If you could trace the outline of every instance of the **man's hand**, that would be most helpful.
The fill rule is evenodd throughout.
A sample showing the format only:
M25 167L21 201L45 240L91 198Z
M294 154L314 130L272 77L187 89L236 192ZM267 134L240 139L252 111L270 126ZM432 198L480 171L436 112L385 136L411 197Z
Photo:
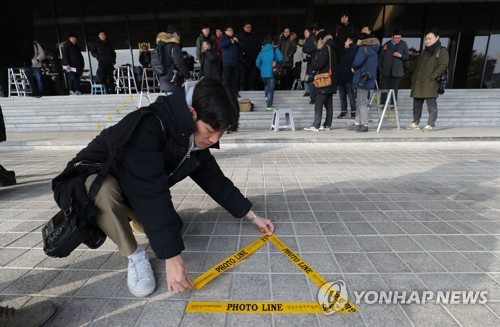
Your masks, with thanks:
M402 55L398 52L394 52L393 55L395 57L400 58Z
M272 235L274 231L274 226L271 221L270 219L263 217L257 216L251 209L246 215L246 216L252 223L258 227L261 232L264 232L268 234L268 235Z
M168 291L176 293L184 291L188 289L193 289L194 285L187 268L185 265L183 260L180 255L176 256L165 260L166 265L167 283L167 287Z

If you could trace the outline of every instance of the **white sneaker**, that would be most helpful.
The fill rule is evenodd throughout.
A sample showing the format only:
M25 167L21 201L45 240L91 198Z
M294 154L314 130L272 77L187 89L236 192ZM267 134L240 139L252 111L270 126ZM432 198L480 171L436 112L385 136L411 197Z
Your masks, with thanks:
M319 130L319 129L313 126L309 127L304 128L304 130L309 131L318 132Z
M433 127L429 125L426 125L425 127L421 129L421 131L426 132L432 131L433 129Z
M83 94L79 91L76 91L75 94L77 95L81 95Z
M69 95L75 95L77 94L73 91L69 91Z
M329 126L322 126L324 125L320 126L319 130L322 131L327 131L331 130L331 127Z
M406 127L407 130L420 130L419 124L418 126L416 123L413 123Z
M152 269L147 254L142 245L138 245L138 247L135 253L129 256L127 284L130 292L137 297L144 297L149 295L155 290L156 284Z

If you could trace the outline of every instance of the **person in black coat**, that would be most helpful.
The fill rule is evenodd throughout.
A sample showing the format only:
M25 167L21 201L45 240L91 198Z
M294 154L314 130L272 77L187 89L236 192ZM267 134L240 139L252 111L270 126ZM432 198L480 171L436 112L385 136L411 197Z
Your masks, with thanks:
M243 30L238 37L242 45L241 63L240 85L240 89L244 91L249 90L256 90L257 75L258 77L257 69L255 64L256 60L261 48L260 43L256 35L252 30L252 26L250 22L245 22L243 26Z
M221 80L221 71L219 61L219 55L217 50L213 48L212 41L210 40L204 40L202 43L203 52L201 54L200 73L200 77L207 77L216 79Z
M336 53L334 47L333 37L325 31L323 31L317 34L317 51L312 63L312 68L315 75L329 72L332 82L330 86L315 88L315 112L313 124L311 126L303 129L310 131L330 130L333 116L333 96L337 91L337 72L337 66ZM326 110L326 117L322 126L320 127L322 117L323 105Z
M4 186L8 186L16 184L15 173L16 172L5 169L1 164L0 166L0 187ZM6 132L1 106L0 107L0 142L6 141Z
M66 73L69 92L70 95L80 95L80 78L83 72L84 65L84 61L83 56L80 49L77 44L77 39L76 34L70 33L68 40L62 43L61 47L62 57L62 65L64 66Z
M90 50L93 57L95 57L98 61L98 68L96 74L98 79L98 83L105 84L107 89L107 93L114 93L115 87L114 79L113 75L114 69L114 65L116 62L116 53L113 47L109 41L107 41L107 34L103 31L98 32L98 39L93 45Z
M315 94L314 89L314 85L312 81L312 75L313 77L312 68L312 61L317 50L316 39L315 35L313 33L309 33L309 35L305 38L302 50L301 51L307 55L306 60L307 64L306 73L306 77L309 82L305 82L309 84L309 90L310 104L314 104Z
M146 296L155 290L155 280L144 247L138 246L129 225L130 219L139 230L144 230L156 257L165 260L168 291L178 292L193 288L193 283L180 253L185 249L182 234L183 221L173 206L170 188L189 176L209 195L236 218L246 217L262 231L271 234L275 228L270 219L258 216L251 210L252 204L222 172L209 148L218 148L218 142L223 133L236 123L235 111L239 107L235 96L216 79L205 78L195 84L193 93L189 90L185 94L192 94L192 99L186 98L182 89L167 97L161 96L151 105L132 112L115 125L104 130L67 165L67 169L88 167L90 174L85 185L88 189L96 176L94 165L104 162L109 155L108 145L113 148L133 129L133 133L125 145L119 148L111 167L110 176L106 177L96 197L95 203L99 209L97 223L106 235L117 244L120 254L129 258L128 286L131 293L137 296ZM53 183L54 193L61 185Z
M348 37L344 44L344 50L340 56L337 71L337 77L341 111L337 118L341 119L347 116L347 98L349 98L350 110L350 116L353 120L356 116L356 104L353 85L352 86L353 74L351 68L357 49L356 42L350 37Z

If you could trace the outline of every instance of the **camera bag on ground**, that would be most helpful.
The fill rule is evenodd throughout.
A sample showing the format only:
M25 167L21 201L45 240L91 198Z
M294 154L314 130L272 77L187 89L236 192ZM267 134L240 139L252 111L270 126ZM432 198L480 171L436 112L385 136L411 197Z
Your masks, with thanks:
M100 247L107 238L96 222L98 209L93 202L105 178L108 174L116 154L121 146L126 143L142 118L149 114L154 114L158 119L162 127L164 140L166 134L163 123L155 113L144 107L129 114L122 120L124 128L129 128L124 133L118 145L112 145L110 141L107 142L109 156L104 163L99 163L86 161L70 162L62 173L52 180L52 186L55 200L61 210L45 224L42 230L42 234L44 245L44 252L50 257L66 257L82 243L93 249ZM85 181L91 174L98 174L87 193L85 186Z

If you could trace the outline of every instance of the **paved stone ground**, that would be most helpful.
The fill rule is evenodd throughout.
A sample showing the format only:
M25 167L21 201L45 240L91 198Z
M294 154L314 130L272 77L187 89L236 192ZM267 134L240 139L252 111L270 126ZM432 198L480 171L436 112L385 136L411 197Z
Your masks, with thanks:
M170 296L166 293L164 263L150 255L158 283L156 291L145 299L133 298L126 287L126 260L119 256L113 244L108 241L98 250L79 249L64 259L48 258L42 251L41 226L57 211L49 183L76 151L38 150L0 152L0 161L5 167L16 170L19 182L17 186L0 188L0 304L19 307L48 297L60 306L47 326L359 326L428 326L432 325L497 326L500 321L500 150L497 142L485 143L442 145L420 143L341 146L307 147L268 147L214 151L223 170L254 203L256 211L274 220L277 235L330 281L342 279L346 282L353 301L353 291L405 290L430 291L463 290L488 291L488 303L471 305L415 304L358 304L361 313L346 315L264 315L183 313L188 300L258 300L315 301L318 289L272 245L266 245L234 270L223 274L200 290ZM184 233L187 250L182 254L194 278L260 235L250 223L232 218L191 181L186 180L175 186L172 198L185 223ZM144 235L137 235L140 242L148 243Z

